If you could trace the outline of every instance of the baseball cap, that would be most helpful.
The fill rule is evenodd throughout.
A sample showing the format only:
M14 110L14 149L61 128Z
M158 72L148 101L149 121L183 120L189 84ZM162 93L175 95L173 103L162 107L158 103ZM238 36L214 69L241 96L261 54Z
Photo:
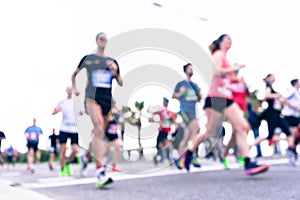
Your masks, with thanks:
M163 101L168 103L169 102L168 98L164 97L163 96Z

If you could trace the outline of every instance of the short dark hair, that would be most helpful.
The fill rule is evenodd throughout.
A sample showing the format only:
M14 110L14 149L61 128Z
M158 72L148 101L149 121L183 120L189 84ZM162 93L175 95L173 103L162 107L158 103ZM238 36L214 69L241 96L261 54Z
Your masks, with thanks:
M291 85L294 86L295 86L296 83L299 82L299 79L294 79L290 81Z
M193 64L189 63L188 63L183 66L183 71L186 72L186 69Z
M102 37L105 37L106 39L106 34L103 32L101 32L96 35L96 40Z

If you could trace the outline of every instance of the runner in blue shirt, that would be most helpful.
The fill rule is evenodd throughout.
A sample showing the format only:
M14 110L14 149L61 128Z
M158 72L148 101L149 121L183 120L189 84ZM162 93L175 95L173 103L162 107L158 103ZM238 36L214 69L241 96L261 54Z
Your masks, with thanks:
M28 127L25 131L25 136L26 136L28 152L27 155L27 167L26 171L29 173L33 174L34 173L34 169L32 168L33 162L34 164L35 154L38 150L39 136L44 133L43 132L41 128L36 125L36 118L34 118L33 121L33 125Z

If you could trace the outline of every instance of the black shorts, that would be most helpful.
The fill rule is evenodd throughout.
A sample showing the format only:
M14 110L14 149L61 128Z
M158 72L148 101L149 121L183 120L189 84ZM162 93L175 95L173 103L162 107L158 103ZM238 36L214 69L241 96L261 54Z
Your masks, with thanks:
M30 149L33 149L35 153L37 151L38 147L38 142L27 141L28 152Z
M7 162L9 163L13 163L13 156L11 155L12 156L7 156Z
M109 115L109 114L111 111L112 106L111 105L111 101L101 100L102 99L95 100L90 98L86 98L85 100L85 104L87 102L91 102L97 104L101 107L102 111L102 115L105 116ZM89 114L88 112L87 114Z
M105 135L109 142L111 142L117 139L118 139L118 134L117 129L118 131L117 122L114 120L110 121L109 120L107 127L105 134Z
M60 131L59 134L59 136L58 136L60 144L66 144L68 139L69 138L70 138L72 146L74 144L79 144L78 141L78 133L71 133Z
M235 102L231 99L229 99L218 97L206 97L205 102L203 108L203 109L207 108L211 108L218 112L223 113L224 109L228 107L234 103Z
M105 135L109 142L111 142L117 139L118 139L118 134L108 134L106 133Z
M157 139L157 146L156 146L158 150L159 148L159 144L162 142L166 141L168 138L168 132L163 131L159 131Z
M292 116L284 116L284 120L286 121L290 128L291 127L297 127L299 123L299 118Z
M112 104L112 98L111 91L109 90L104 89L100 89L93 92L89 91L86 92L85 103L88 102L94 103L99 105L100 106L101 106L103 116L107 116L111 112Z

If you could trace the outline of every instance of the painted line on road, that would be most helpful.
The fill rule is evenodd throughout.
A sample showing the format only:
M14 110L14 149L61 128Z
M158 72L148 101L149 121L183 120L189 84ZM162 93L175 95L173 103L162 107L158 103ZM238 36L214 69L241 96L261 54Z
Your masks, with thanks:
M87 184L92 184L96 183L97 179L96 177L83 178L67 177L54 177L52 178L44 178L38 179L38 183L26 183L21 185L25 187L33 189L44 188L51 188L56 187L67 186ZM116 173L108 172L107 174L112 177L114 181L123 180L137 179L144 178L155 177L166 176L171 175L186 174L186 170L178 170L174 168L166 168L163 170L152 173L137 174L123 173L122 172ZM224 170L223 166L221 165L202 166L201 168L191 168L190 173L195 173L213 171L219 171ZM282 159L274 159L265 161L264 163L271 165L285 164L290 162L286 157ZM237 169L242 167L238 164L231 163L230 168L233 169Z
M16 177L20 176L22 174L19 172L3 172L0 174L1 176L1 178Z

